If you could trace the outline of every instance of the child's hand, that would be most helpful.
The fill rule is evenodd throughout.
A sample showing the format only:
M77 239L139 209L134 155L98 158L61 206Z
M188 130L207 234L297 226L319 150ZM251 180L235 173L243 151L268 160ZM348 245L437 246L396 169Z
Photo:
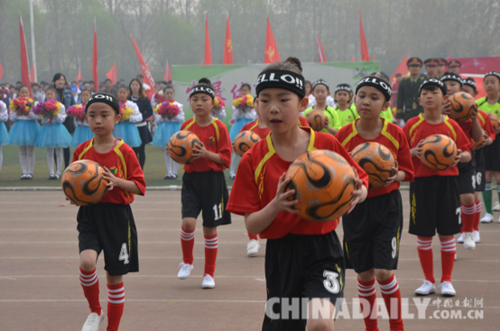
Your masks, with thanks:
M452 165L452 167L457 165L461 160L462 154L462 150L460 149L458 149L457 152L455 159Z
M329 118L327 117L325 117L325 127L328 127L329 125Z
M471 120L475 120L477 119L478 111L477 107L473 107L471 118Z
M385 182L385 185L383 186L388 186L393 183L393 182L397 180L398 174L399 174L398 165L397 161L395 161L395 166L391 168L392 173L393 175L388 178Z
M363 181L359 178L358 173L356 168L352 167L353 170L355 174L355 179L354 179L356 186L354 191L352 192L353 200L351 200L350 207L346 214L348 214L355 208L356 204L363 201L366 197L366 190L367 189L363 190Z
M236 151L235 148L234 142L231 143L232 147L232 150L235 151Z
M499 127L495 129L495 134L499 134L500 132L500 125Z
M81 205L79 205L68 198L66 196L66 200L70 202L71 205L74 205L78 207Z
M423 139L417 144L418 145L410 150L411 154L412 157L417 156L419 159L421 156L422 148L424 140Z
M104 169L104 174L103 178L108 181L107 188L108 186L108 191L111 191L116 186L118 187L119 182L121 179L114 176L107 167L103 167Z
M195 144L193 149L194 159L195 160L202 158L206 158L208 156L208 152L203 142L200 142Z
M491 145L493 143L493 139L490 137L488 137L488 139L487 137L481 147L488 145Z
M291 201L287 199L295 194L296 190L294 189L285 192L285 189L291 180L290 178L285 179L286 174L284 172L279 179L279 181L276 196L274 199L275 204L279 212L280 211L286 211L294 214L298 214L298 210L292 208L300 201L296 200Z
M452 105L450 100L447 100L443 105L442 110L442 114L446 115L450 115L452 109Z

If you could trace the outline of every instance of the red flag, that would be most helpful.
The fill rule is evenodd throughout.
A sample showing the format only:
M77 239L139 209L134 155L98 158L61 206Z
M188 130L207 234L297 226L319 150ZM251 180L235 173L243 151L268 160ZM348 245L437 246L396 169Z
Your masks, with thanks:
M22 17L20 14L20 42L21 64L21 78L22 84L27 86L28 87L30 96L32 96L30 80L29 66L28 63L27 51L25 41L24 31L23 26Z
M206 13L205 28L205 47L204 64L207 65L211 65L212 63L211 50L209 34L208 25L208 16Z
M35 82L35 74L34 65L32 64L30 72L30 82L33 83Z
M355 62L355 55L353 55L351 61L351 62Z
M408 71L407 67L408 55L405 56L405 57L400 63L397 68L392 74L390 78L391 83L395 81L396 81L396 74L400 73L401 74L404 76L406 75Z
M360 30L360 43L361 57L362 61L368 61L370 60L367 43L366 40L362 22L361 12L359 12Z
M112 67L109 72L107 72L105 76L111 80L113 84L116 84L117 80L117 72L116 63L115 61Z
M76 80L77 83L82 80L81 68L80 70L80 67L77 75Z
M448 54L447 58L446 59L446 60L448 63L451 59L451 54Z
M3 67L0 62L0 81L2 79L3 75Z
M267 18L266 40L264 56L264 63L266 64L280 61L280 58L278 50L272 30L269 18Z
M141 72L144 78L144 82L151 87L147 90L145 92L147 96L151 99L151 96L154 94L155 90L155 83L153 78L148 68L138 47L134 39L131 34L131 39L133 43L136 52L141 68Z
M318 55L318 59L320 63L325 63L327 62L323 49L318 33L316 33L316 40Z
M233 59L232 42L230 28L230 24L229 17L227 14L226 25L226 32L224 48L223 64L233 64Z
M98 68L98 50L97 39L96 26L95 17L94 19L94 31L93 46L92 67L92 76L94 83L94 92L98 93L99 89Z
M166 65L164 77L163 79L166 81L172 81L172 76L171 71L168 60L167 59Z

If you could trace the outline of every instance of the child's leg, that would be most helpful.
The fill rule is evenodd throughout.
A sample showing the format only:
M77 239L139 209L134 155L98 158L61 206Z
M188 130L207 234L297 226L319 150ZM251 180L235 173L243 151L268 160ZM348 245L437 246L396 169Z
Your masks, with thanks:
M480 192L475 192L475 198L476 202L475 205L476 209L475 212L474 227L474 231L479 231L479 227L481 211L481 205Z
M318 330L333 331L334 329L335 305L328 300L321 298L314 298L308 301L308 317L307 321L306 330ZM326 309L322 308L324 307L329 307Z
M358 296L360 301L361 311L362 311L366 328L366 331L378 331L377 320L377 305L376 301L377 297L375 286L375 273L373 268L369 270L358 274L357 284L358 288Z
M188 264L192 265L194 259L193 255L194 239L194 234L196 222L196 218L185 218L182 220L181 235L181 244L183 255L183 260L184 264Z
M485 189L482 193L483 197L483 200L486 212L487 213L492 215L493 214L492 207L492 171L487 170L485 173Z
M35 161L35 153L34 146L26 146L26 150L28 165L28 172L29 174L33 174L34 167Z
M425 237L417 236L417 248L422 269L424 273L425 279L426 280L434 284L435 280L433 274L433 262L432 241L432 237Z
M25 146L19 146L19 150L20 164L22 169L22 173L25 174L27 173L27 147Z
M398 282L392 270L375 269L376 278L380 286L382 295L384 299L385 303L389 316L390 330L399 331L405 330L404 328L401 311L401 294Z
M205 240L205 262L204 275L210 275L213 279L215 270L217 254L218 250L218 245L217 228L215 227L213 228L203 227L204 236Z
M460 196L462 220L462 228L464 233L472 233L474 225L475 211L475 198L474 194L470 193L462 194Z
M123 280L123 276L112 276L107 273L107 279L108 297L107 310L108 322L107 331L117 331L123 314L125 298L125 293Z
M497 184L497 192L499 200L500 202L500 172L496 171L494 173L496 182Z
M239 162L239 156L235 153L233 151L233 155L231 160L230 171L230 175L235 175L236 173L236 169Z
M65 168L68 167L68 166L70 162L70 148L68 147L63 149L64 153Z
M62 160L63 162L62 155L62 148L55 148L56 166L56 175L60 176L62 167Z
M172 174L177 175L179 166L179 163L178 163L174 161L172 161L173 165L173 170Z
M3 156L2 149L2 145L0 145L0 172L2 167L3 161Z
M90 250L85 250L80 253L80 282L84 292L84 294L88 302L91 313L101 314L101 308L99 300L99 280L98 275L96 270L97 252L89 249Z
M451 276L454 264L454 260L456 252L456 245L454 236L441 236L440 234L439 238L441 243L441 255L442 273L441 284L445 281L451 282Z
M53 164L54 162L53 157L54 159L54 148L47 148L47 161L50 175L53 176L54 174Z
M170 175L172 174L171 167L171 160L172 160L167 151L165 149L164 154L164 158L167 170L167 174Z

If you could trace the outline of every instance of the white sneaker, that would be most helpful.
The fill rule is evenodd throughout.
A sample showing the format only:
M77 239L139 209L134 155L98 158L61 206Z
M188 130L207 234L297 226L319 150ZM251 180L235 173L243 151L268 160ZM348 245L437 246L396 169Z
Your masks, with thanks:
M206 274L203 279L202 286L203 289L211 289L215 287L215 283L213 278L210 275Z
M187 279L190 275L190 274L194 267L190 264L186 264L182 262L179 264L180 269L178 273L178 278L181 279Z
M257 255L260 245L258 240L252 239L247 245L247 255L251 257Z
M480 236L479 231L475 230L473 232L473 239L475 243L479 243L480 241Z
M457 240L457 243L463 243L464 242L463 237L463 233L461 233Z
M98 331L100 323L104 320L104 315L101 309L101 313L99 316L97 313L93 313L89 314L88 318L83 326L82 331Z
M495 204L494 208L493 206L493 211L500 211L500 203L496 203L498 204Z
M468 249L469 250L474 250L476 245L474 241L473 235L472 232L464 232L464 248Z
M440 283L439 287L441 291L441 295L445 297L452 297L456 295L456 292L451 282L447 281Z
M419 287L419 288L415 290L415 294L419 296L425 296L430 294L435 293L435 285L429 281L425 280L424 279L423 285Z
M484 217L482 218L481 218L480 222L483 223L491 223L493 220L493 215L488 213L485 213Z

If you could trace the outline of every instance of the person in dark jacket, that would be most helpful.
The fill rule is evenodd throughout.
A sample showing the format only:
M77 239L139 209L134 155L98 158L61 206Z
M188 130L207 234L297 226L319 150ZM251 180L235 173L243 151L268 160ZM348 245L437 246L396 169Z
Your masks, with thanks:
M57 92L57 100L65 106L66 110L71 106L75 104L71 89L65 87L67 83L66 77L61 73L56 73L53 78L52 82ZM72 136L75 129L74 119L73 116L67 116L63 124L67 129ZM69 166L70 160L70 148L63 148L64 155L64 159L65 167Z
M146 161L145 150L145 145L152 141L152 137L149 129L148 122L148 118L152 117L153 111L150 101L144 92L142 85L138 79L132 79L129 85L129 95L128 99L136 103L142 115L143 121L136 123L142 142L141 146L133 148L136 153L140 165L142 169L144 169L145 159Z

